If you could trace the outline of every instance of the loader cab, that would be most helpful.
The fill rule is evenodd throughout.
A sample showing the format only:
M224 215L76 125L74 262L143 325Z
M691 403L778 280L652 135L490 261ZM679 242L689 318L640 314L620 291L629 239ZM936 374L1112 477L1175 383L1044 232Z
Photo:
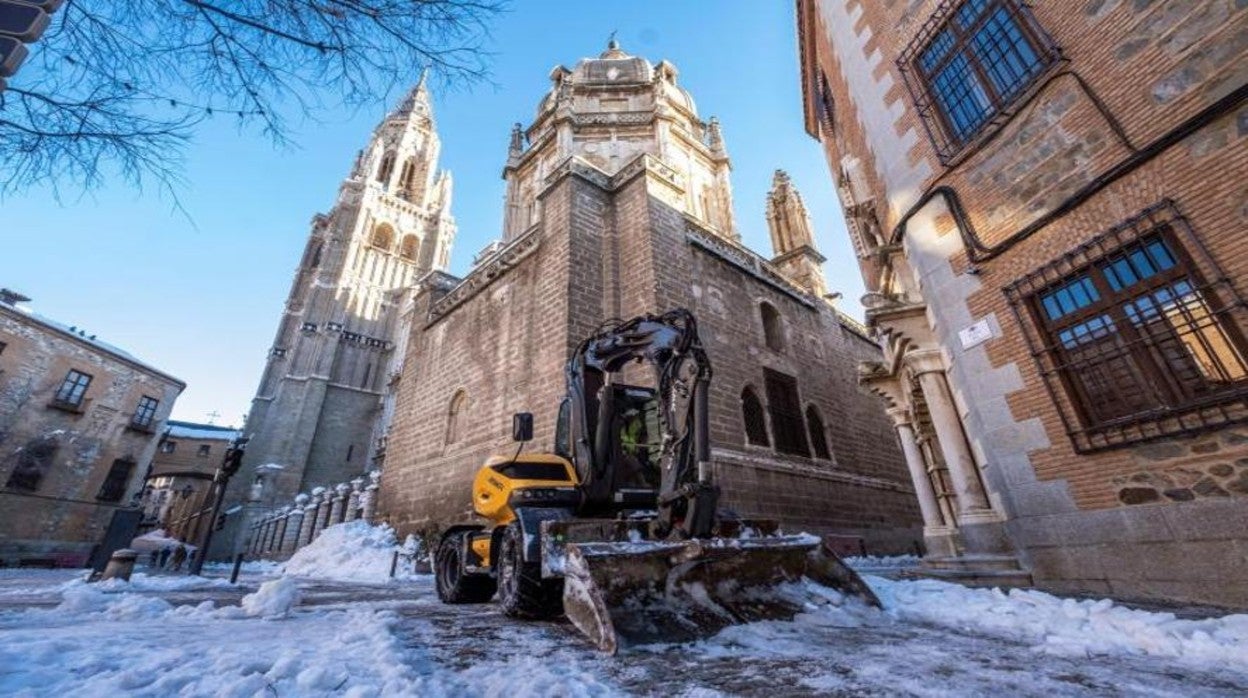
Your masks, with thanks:
M585 372L585 388L580 409L575 409L575 401L567 398L561 406L556 434L556 453L567 453L574 464L586 496L583 513L591 515L613 514L621 511L651 509L655 507L660 478L661 432L656 391L651 387L606 382L601 373L591 369Z

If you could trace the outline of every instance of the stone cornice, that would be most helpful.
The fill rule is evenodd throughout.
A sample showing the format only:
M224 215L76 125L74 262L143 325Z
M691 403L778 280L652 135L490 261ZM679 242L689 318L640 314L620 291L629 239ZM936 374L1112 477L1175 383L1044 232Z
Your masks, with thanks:
M704 230L690 219L686 218L686 240L691 244L719 258L725 262L745 272L765 284L812 309L818 309L817 302L773 268L767 260L756 253L741 245Z
M827 260L819 251L812 246L808 245L802 245L792 250L775 257L771 260L771 264L780 264L791 259L804 256L812 259L821 264Z
M576 176L608 192L614 192L643 173L651 175L654 180L667 186L680 194L684 193L684 177L680 172L650 154L643 153L636 156L622 167L613 175L609 175L594 165L576 155L570 156L563 161L548 174L544 182L544 186L538 197L543 196L558 183L568 176Z
M514 240L475 267L460 283L431 305L425 327L432 326L447 314L479 293L538 249L541 237L539 228L534 228ZM424 278L429 280L431 275Z
M753 467L776 472L787 473L807 478L824 480L881 490L901 492L913 492L908 484L896 481L844 472L833 469L837 466L826 466L820 467L804 466L777 459L762 457L725 448L712 448L712 461L738 467Z

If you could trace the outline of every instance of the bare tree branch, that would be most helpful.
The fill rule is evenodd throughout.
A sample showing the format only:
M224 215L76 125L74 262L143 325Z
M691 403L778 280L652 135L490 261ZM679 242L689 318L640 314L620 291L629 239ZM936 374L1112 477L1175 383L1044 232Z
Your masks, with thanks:
M442 84L466 84L486 77L488 22L504 9L503 0L110 0L67 0L26 64L0 98L0 198L35 185L51 185L56 193L88 191L116 174L137 187L153 181L161 190L176 194L185 145L194 128L209 118L234 115L243 129L257 129L278 144L287 142L290 132L287 118L312 119L329 107L371 105L411 82L426 67Z

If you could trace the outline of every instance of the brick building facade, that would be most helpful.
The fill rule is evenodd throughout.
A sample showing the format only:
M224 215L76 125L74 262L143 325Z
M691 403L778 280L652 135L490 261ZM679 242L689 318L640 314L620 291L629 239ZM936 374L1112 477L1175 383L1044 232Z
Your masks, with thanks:
M551 71L552 85L530 126L515 128L503 175L507 185L504 237L462 279L436 272L422 280L382 478L380 511L403 533L430 530L470 516L470 480L488 455L514 450L509 431L513 412L534 412L537 449L553 444L557 408L564 392L564 365L578 342L607 320L683 306L694 311L714 369L710 400L714 469L728 505L740 514L778 518L789 528L861 538L870 552L910 552L918 539L918 513L895 437L878 403L856 385L856 363L880 358L863 329L828 303L804 205L785 174L777 173L767 211L777 258L765 258L742 246L733 214L728 155L718 121L703 122L669 62L654 64L612 46L601 56Z
M0 566L18 565L82 566L103 536L116 510L136 505L147 464L151 462L164 423L185 384L80 330L39 316L16 305L25 299L4 289L0 293Z
M956 567L956 561L1016 558L1040 586L1060 590L1248 606L1248 323L1242 294L1248 261L1241 244L1248 221L1248 6L1229 0L1026 2L1018 0L798 0L797 9L806 128L825 148L867 284L868 321L886 357L864 365L862 380L886 401L902 439L923 508L929 552L937 566Z

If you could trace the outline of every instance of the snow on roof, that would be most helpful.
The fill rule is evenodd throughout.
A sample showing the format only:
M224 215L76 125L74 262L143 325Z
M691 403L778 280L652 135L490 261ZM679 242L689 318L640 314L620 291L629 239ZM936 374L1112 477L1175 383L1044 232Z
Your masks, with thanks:
M123 349L97 339L96 336L38 314L26 307L17 305L0 304L0 308L10 309L18 314L44 326L76 340L85 343L126 362L166 378L185 388L186 382L139 359Z
M171 438L231 441L241 436L242 432L238 429L208 424L203 424L173 420L167 421L168 429L168 436Z

